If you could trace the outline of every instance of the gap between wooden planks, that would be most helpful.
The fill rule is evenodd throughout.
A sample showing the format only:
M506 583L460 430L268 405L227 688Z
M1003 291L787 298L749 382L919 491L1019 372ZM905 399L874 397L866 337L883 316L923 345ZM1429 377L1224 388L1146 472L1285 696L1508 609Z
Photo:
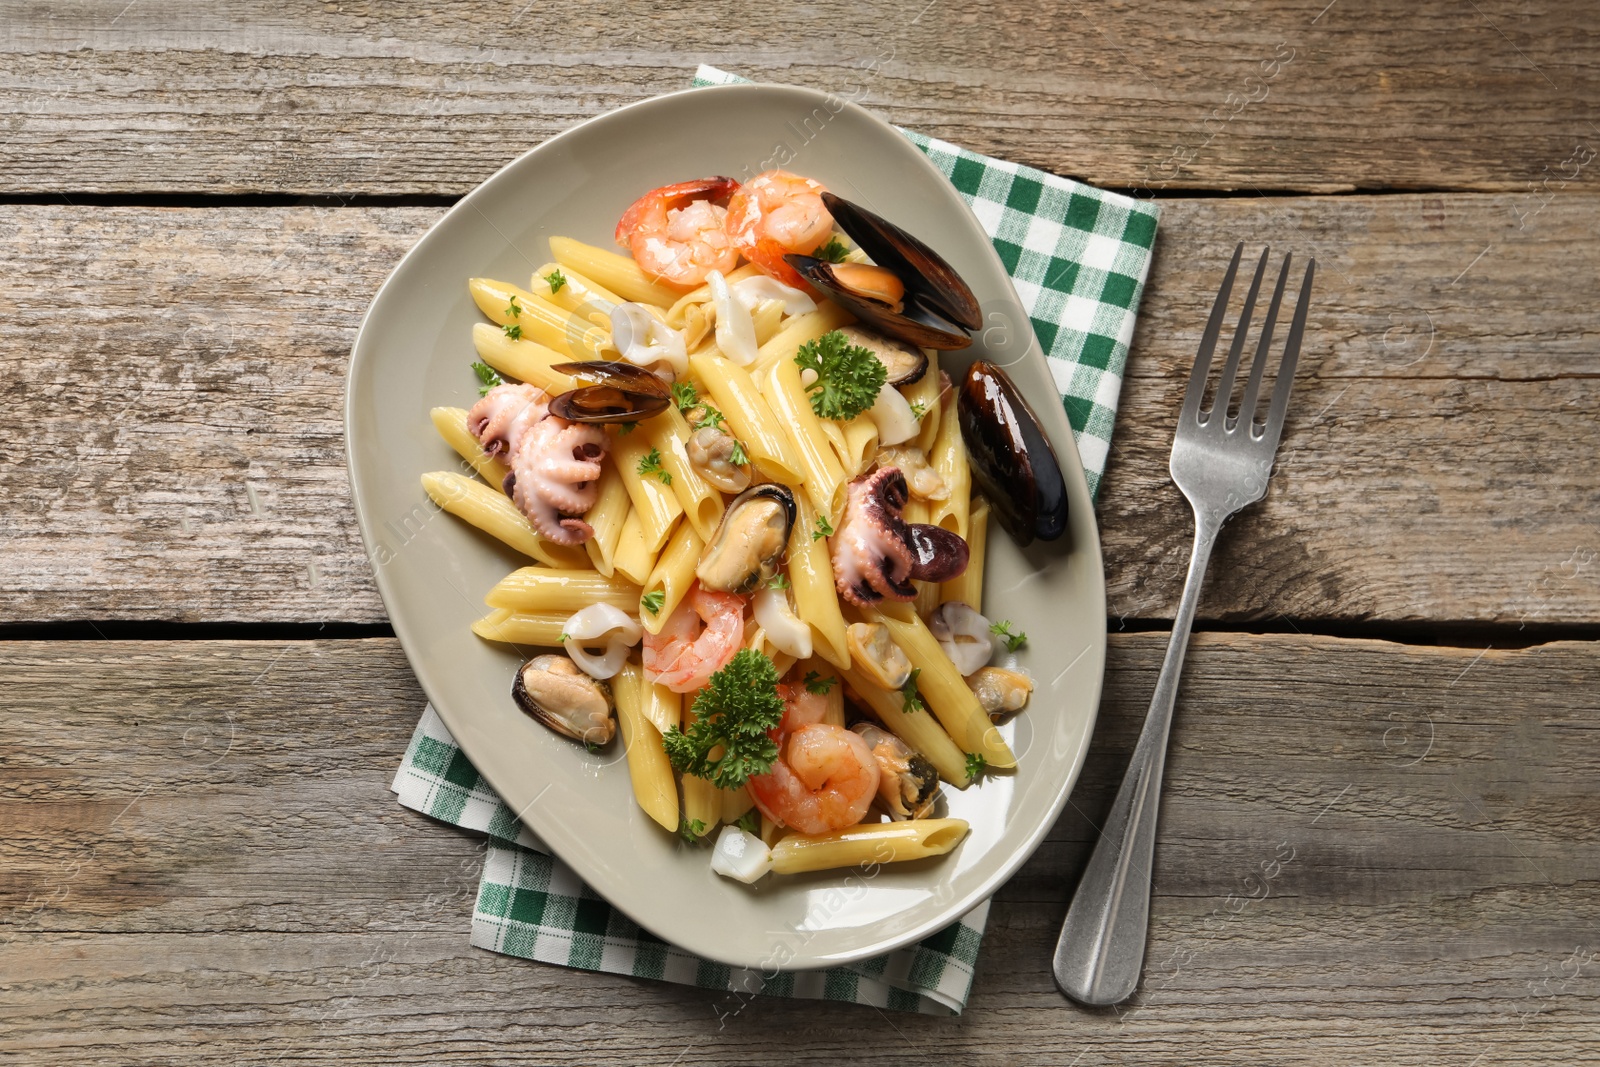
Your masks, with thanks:
M1600 623L1600 488L1589 461L1600 449L1590 387L1599 371L1590 291L1574 282L1600 272L1600 253L1588 235L1600 198L1568 194L1527 219L1514 196L1428 195L1167 201L1099 509L1113 618L1168 618L1179 594L1191 535L1189 512L1165 473L1174 416L1213 291L1236 240L1317 256L1321 266L1300 379L1270 495L1226 528L1202 605L1202 619L1429 625L1465 622L1527 627ZM81 619L370 623L384 620L348 502L342 435L343 378L354 331L373 292L398 258L441 212L438 208L157 208L0 205L0 239L15 252L0 282L0 367L13 417L0 425L0 490L8 504L0 577L9 592L0 620L15 623ZM437 401L468 404L476 395L463 336L459 389ZM424 411L395 414L429 431Z
M1552 1063L1567 1058L1600 1028L1593 934L1599 919L1595 731L1600 728L1600 645L1562 642L1503 654L1321 638L1198 635L1190 655L1168 769L1146 985L1119 1013L1068 1007L1049 982L1049 955L1068 893L1129 752L1165 646L1164 634L1114 636L1102 711L1085 774L1050 838L995 901L969 1010L958 1023L835 1007L819 1030L815 1005L758 999L718 1028L739 1002L712 992L528 964L469 948L466 937L481 848L459 832L400 808L386 789L423 702L395 641L0 643L9 710L0 721L0 820L0 1049L34 1064L194 1062L467 1062L492 1053L497 1062L672 1063L749 1061L780 1048L795 1061L901 1062L917 1049L975 1063L1233 1062L1252 1057L1288 1064Z

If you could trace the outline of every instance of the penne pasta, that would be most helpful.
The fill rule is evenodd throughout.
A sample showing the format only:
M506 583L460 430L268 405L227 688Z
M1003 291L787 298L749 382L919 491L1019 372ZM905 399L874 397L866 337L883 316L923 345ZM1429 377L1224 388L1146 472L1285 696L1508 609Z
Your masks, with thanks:
M669 730L679 728L682 720L682 696L663 685L645 681L641 694L644 713L661 734L665 735Z
M433 424L440 435L490 486L501 488L510 469L499 458L486 453L478 440L468 429L468 412L464 409L452 407L436 407L431 410L430 415Z
M930 349L922 349L929 362L925 374L915 382L900 390L915 411L920 403L923 413L921 419L919 435L913 442L926 453L931 450L941 424L940 415L942 410L940 372L938 364L939 351Z
M630 508L618 537L618 543L613 555L613 575L642 587L645 583L654 567L657 553L649 549L645 543L637 510Z
M645 714L642 693L645 684L638 664L627 663L611 681L620 732L626 755L634 796L641 809L663 828L675 833L680 825L678 794L672 770L662 745L662 734Z
M690 462L687 452L687 443L692 431L687 421L675 406L670 406L662 413L639 424L636 434L642 434L645 442L659 453L661 467L669 474L673 491L688 521L702 541L709 542L722 517L725 507L722 494L709 484Z
M650 634L659 633L695 581L695 571L705 545L689 523L681 523L659 557L642 590L642 597L661 593L661 602L653 612L639 600L628 607L629 611L638 611L643 628Z
M970 825L961 819L921 819L862 825L819 835L791 834L781 839L772 847L772 871L779 873L795 873L916 860L947 854L967 835Z
M932 502L929 521L965 538L968 532L971 483L970 470L965 444L959 426L957 406L953 401L942 408L940 420L940 428L929 456L930 463L949 489L947 500Z
M754 802L745 786L741 786L736 789L719 789L722 801L721 822L728 824L734 823L754 807Z
M846 670L843 675L844 680L887 729L929 760L943 780L959 788L964 788L971 782L966 766L966 754L950 737L938 720L924 711L906 711L903 694L898 690L885 690L856 670Z
M866 415L861 415L841 425L841 460L844 468L852 478L864 472L878 451L879 431L876 423Z
M564 269L570 268L627 300L651 304L664 310L673 306L681 295L677 290L653 280L629 257L565 237L553 236L549 239L552 255Z
M696 305L711 305L713 298L709 281L678 297L666 312L666 320L668 325L681 329L686 325L686 318L689 308ZM760 273L758 268L753 264L746 263L725 275L725 280L731 285L746 278L756 276ZM714 316L714 310L710 314Z
M850 655L846 638L847 627L840 606L826 539L815 537L817 512L803 495L796 498L797 514L788 549L787 570L797 616L811 628L814 653L843 670L850 666Z
M473 326L473 339L476 352L482 361L504 376L534 385L552 394L568 391L577 385L576 378L551 369L552 365L569 361L569 356L532 341L511 339L499 328L482 322Z
M940 602L959 601L981 611L989 510L989 504L981 497L976 497L971 510L966 539L969 546L969 561L966 570L960 575L940 585Z
M758 347L768 341L777 334L783 320L784 306L783 301L767 300L758 304L752 313L752 318L755 336Z
M829 516L831 521L837 520L842 510L845 473L822 431L821 422L814 412L800 380L798 368L792 361L779 361L764 373L765 394L779 423L787 433L799 462L802 485L818 513Z
M790 486L800 486L802 478L800 462L789 439L749 373L726 358L712 353L698 353L690 357L690 367L696 379L703 384L737 438L741 440L754 465L771 479Z
M441 508L540 562L552 567L581 565L587 559L581 551L549 543L538 536L525 517L501 491L455 472L434 472L422 475L421 482L430 499Z
M685 831L692 831L695 836L705 836L713 833L721 820L722 810L722 791L710 782L692 775L681 775L683 795L683 827Z
M815 340L832 331L856 321L852 314L832 302L824 302L814 311L791 318L778 332L759 348L752 371L758 373L767 369L780 360L793 361L801 344Z
M513 330L521 339L537 343L575 360L602 359L601 352L609 343L609 331L518 286L486 278L469 279L469 288L477 306L496 326Z
M519 613L504 609L496 609L483 618L473 623L471 628L474 634L487 640L521 646L556 648L561 646L560 637L571 614L567 612L541 612Z
M639 467L645 464L653 446L647 434L637 429L613 438L611 452L614 466L621 477L639 520L640 529L646 549L653 554L661 552L683 512L683 507L676 493L656 474L644 474Z
M914 615L904 622L884 613L864 612L869 621L880 621L888 627L891 638L904 652L918 671L917 685L925 702L953 741L966 752L982 754L989 768L1010 769L1016 766L1015 757L983 709L976 696L921 619Z
M625 485L614 464L603 464L596 502L585 515L585 520L593 530L593 534L584 546L591 562L598 572L608 578L613 575L615 555L631 505Z
M490 590L484 601L491 607L504 608L519 613L572 613L592 604L609 604L630 613L638 609L639 587L625 581L605 577L592 570L574 570L545 567L525 567L511 573Z
M579 315L606 332L610 331L609 306L623 302L623 298L599 285L571 268L563 268L555 262L549 262L537 269L531 277L529 291L563 310ZM553 287L549 279L559 269L563 280L559 289Z

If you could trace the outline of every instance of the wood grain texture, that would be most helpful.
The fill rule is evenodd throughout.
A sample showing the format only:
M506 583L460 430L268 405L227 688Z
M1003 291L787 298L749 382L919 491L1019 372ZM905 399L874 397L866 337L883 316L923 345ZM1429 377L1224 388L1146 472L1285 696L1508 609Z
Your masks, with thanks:
M1047 842L996 899L968 1013L954 1021L732 996L525 963L468 948L466 928L481 850L466 836L397 807L386 788L423 700L394 641L0 644L8 712L0 721L0 820L0 1051L31 1064L214 1062L456 1063L903 1062L907 1056L976 1063L1258 1062L1316 1064L1564 1063L1600 1029L1595 931L1600 917L1596 731L1600 729L1600 649L1564 642L1511 652L1316 638L1199 634L1192 649L1169 761L1146 985L1118 1012L1073 1009L1051 987L1048 957L1067 897L1130 749L1161 659L1162 634L1115 636L1102 715L1082 782Z
M1600 90L1600 31L1583 5L1427 2L1396 7L1368 0L1217 4L1047 5L905 3L898 11L827 0L797 8L711 3L682 8L571 4L556 12L505 5L341 2L284 6L258 1L199 11L171 0L5 6L0 88L1 191L462 194L514 155L581 120L654 94L684 88L697 62L713 62L744 76L831 89L913 129L1049 170L1116 187L1329 191L1367 187L1525 190L1568 181L1574 152L1599 140L1586 105Z
M1600 268L1597 198L1569 193L1529 216L1516 195L1169 200L1134 348L1100 512L1113 617L1169 617L1178 597L1190 539L1189 513L1165 472L1178 398L1211 298L1234 242L1276 242L1323 264L1289 427L1269 498L1227 528L1201 610L1202 618L1575 623L1600 622L1600 486L1590 474L1600 429L1587 414L1600 365L1590 280ZM363 308L389 268L439 214L437 208L157 208L0 206L0 237L15 253L0 282L0 365L14 417L0 424L0 490L8 504L0 557L4 621L119 619L369 622L383 619L349 506L341 433L344 365ZM459 403L473 396L464 343Z

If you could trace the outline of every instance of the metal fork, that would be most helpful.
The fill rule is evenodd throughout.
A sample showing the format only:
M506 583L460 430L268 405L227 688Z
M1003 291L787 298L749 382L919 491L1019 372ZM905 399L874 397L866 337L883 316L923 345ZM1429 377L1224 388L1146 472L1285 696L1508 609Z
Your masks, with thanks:
M1150 709L1125 776L1068 911L1054 957L1053 974L1060 989L1075 1001L1094 1006L1114 1005L1133 995L1139 981L1146 941L1160 787L1179 678L1207 564L1221 526L1234 513L1265 495L1282 429L1306 321L1316 261L1307 266L1264 424L1255 420L1258 395L1292 259L1285 255L1236 417L1227 412L1270 250L1263 250L1209 409L1201 409L1213 356L1244 244L1235 250L1205 330L1180 413L1169 468L1174 481L1193 506L1195 537L1186 583Z

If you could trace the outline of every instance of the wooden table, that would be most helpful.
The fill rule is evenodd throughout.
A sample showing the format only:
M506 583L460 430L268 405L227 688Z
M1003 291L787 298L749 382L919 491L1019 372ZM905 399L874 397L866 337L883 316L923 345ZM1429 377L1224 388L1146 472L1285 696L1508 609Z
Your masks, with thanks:
M1472 0L1116 4L709 5L628 15L617 5L130 3L45 5L0 1L0 360L4 714L0 735L0 1049L20 1063L808 1062L1545 1064L1595 1055L1600 1043L1600 757L1600 424L1597 420L1600 26L1583 6ZM395 260L451 202L516 154L580 119L683 84L701 59L753 77L850 89L891 120L974 148L1162 201L1163 221L1100 507L1113 633L1102 713L1081 785L1045 845L996 899L967 1014L944 1021L800 1002L757 1001L719 1027L724 998L704 991L528 964L467 946L480 846L396 805L386 787L424 700L385 622L349 508L341 435L342 374L360 313ZM1313 253L1323 267L1296 399L1270 496L1227 528L1202 607L1172 741L1145 986L1123 1009L1089 1013L1063 1001L1048 976L1053 937L1152 690L1188 552L1188 515L1164 470L1179 393L1222 263L1237 240Z

